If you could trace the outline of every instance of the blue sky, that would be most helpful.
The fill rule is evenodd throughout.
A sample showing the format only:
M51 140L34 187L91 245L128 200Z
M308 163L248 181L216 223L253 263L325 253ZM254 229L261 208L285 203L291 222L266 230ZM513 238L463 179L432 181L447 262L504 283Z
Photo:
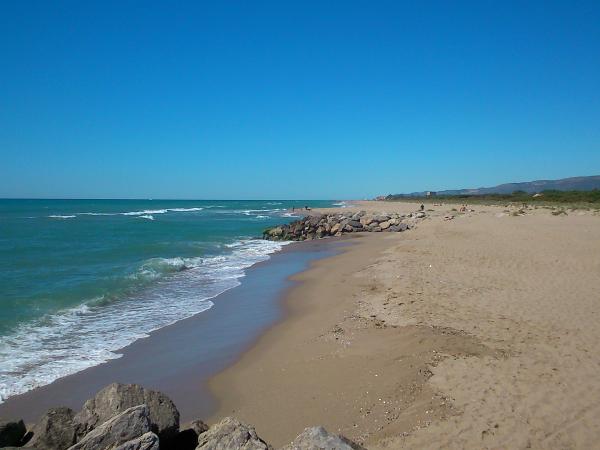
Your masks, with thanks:
M493 185L504 182L600 174L600 2L519 2L497 1L449 2L158 2L4 1L0 6L0 197L203 198L363 198L380 194Z

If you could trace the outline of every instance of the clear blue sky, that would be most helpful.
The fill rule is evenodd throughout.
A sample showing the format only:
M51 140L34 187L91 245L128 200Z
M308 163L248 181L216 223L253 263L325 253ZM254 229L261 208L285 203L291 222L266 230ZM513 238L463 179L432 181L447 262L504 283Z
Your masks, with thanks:
M512 181L600 174L600 2L510 2L506 1L440 2L287 2L271 2L15 1L0 4L0 196L19 197L216 198L357 198L415 190L475 187Z

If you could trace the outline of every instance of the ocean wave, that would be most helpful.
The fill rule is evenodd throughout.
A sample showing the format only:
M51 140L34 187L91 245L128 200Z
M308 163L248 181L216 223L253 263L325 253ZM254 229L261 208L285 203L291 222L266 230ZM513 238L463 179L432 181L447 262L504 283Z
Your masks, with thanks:
M199 207L195 207L191 208L171 208L167 209L167 211L178 212L191 212L200 211L204 209L205 208Z
M51 218L60 219L69 219L77 217L74 215L50 215L47 217Z
M211 308L215 296L240 284L239 279L245 276L245 269L258 262L268 259L270 254L280 249L286 243L257 240L240 240L227 245L228 252L220 256L187 258L155 258L145 261L136 273L138 278L132 281L146 287L136 289L121 298L98 297L78 307L62 311L19 326L13 333L0 337L0 403L7 398L50 383L57 379L122 356L118 350L158 329Z
M146 219L148 220L152 220L153 222L154 218L153 215L147 214L143 215L140 215L136 217Z
M115 216L119 215L128 216L147 216L157 214L164 214L170 212L195 212L202 211L205 207L194 207L190 208L171 208L148 210L117 212L106 213L104 212L79 212L74 214L78 215L99 216ZM75 215L71 217L76 217Z

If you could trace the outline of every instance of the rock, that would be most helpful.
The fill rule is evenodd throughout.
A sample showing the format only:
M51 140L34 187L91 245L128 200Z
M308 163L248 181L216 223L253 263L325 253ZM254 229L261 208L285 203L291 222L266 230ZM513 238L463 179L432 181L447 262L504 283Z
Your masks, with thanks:
M420 211L415 214L416 219L417 218L423 218L427 215L424 212Z
M279 236L283 235L283 231L282 227L278 227L271 229L269 232L271 236Z
M390 222L388 221L384 221L379 224L379 227L382 229L380 230L384 230L390 227Z
M364 448L342 436L335 435L328 432L321 426L306 428L293 442L281 449L282 450L321 450L325 449L346 450L364 450Z
M68 448L68 450L112 450L117 448L121 445L140 437L151 431L150 411L146 405L139 405L127 409L114 417L96 427L82 438L78 443Z
M145 404L148 410L151 426L150 430L157 434L163 444L167 444L170 439L175 437L179 430L179 413L172 401L164 394L156 391L148 390L138 385L113 383L97 393L95 397L86 401L81 411L75 417L75 422L78 426L78 433L80 437L116 415L132 407Z
M360 222L364 225L368 225L372 223L374 219L373 220L373 216L367 215L364 216L360 218Z
M405 231L409 229L409 227L406 223L402 223L402 222L397 225L398 229L398 231Z
M342 230L343 231L348 232L352 232L354 231L353 227L349 224L345 224Z
M199 436L197 450L231 450L235 449L252 450L266 450L272 448L257 436L255 429L231 417L227 417L220 422L212 427L206 432Z
M202 420L196 420L182 426L180 432L173 441L172 448L178 450L194 450L198 443L198 437L210 428Z
M114 450L159 450L159 439L157 435L151 432L149 432L144 434L138 438L131 440L114 448ZM178 449L180 447L175 447Z
M374 232L381 232L382 230L380 226L375 226L371 228L371 231Z
M396 218L392 218L388 221L390 224L391 225L398 225L398 223L400 223L398 219Z
M50 408L42 417L38 423L33 428L33 436L30 441L26 444L26 447L34 447L39 450L58 450L66 449L76 443L77 439L77 427L74 421L74 411L66 407Z
M331 228L330 232L335 235L339 230L340 232L341 227L340 223L335 223Z
M387 215L378 215L374 217L374 221L375 220L379 222L384 222L389 220L391 218Z
M14 421L0 420L0 447L16 446L20 446L24 437L26 433L26 428L24 423L21 419L17 422Z

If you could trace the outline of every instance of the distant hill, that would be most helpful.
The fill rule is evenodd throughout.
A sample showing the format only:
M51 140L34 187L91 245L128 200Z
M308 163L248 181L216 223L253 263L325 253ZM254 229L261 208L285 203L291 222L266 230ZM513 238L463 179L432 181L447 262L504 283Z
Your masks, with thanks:
M436 192L437 195L476 195L499 194L510 194L516 191L523 191L531 194L547 190L570 191L589 191L595 189L600 189L600 175L594 176L574 177L555 180L539 180L527 182L509 183L491 187L484 187L472 189L445 190ZM412 197L419 197L424 196L428 193L424 191L422 192L415 192L408 194L399 194L393 195L399 197L403 196Z

